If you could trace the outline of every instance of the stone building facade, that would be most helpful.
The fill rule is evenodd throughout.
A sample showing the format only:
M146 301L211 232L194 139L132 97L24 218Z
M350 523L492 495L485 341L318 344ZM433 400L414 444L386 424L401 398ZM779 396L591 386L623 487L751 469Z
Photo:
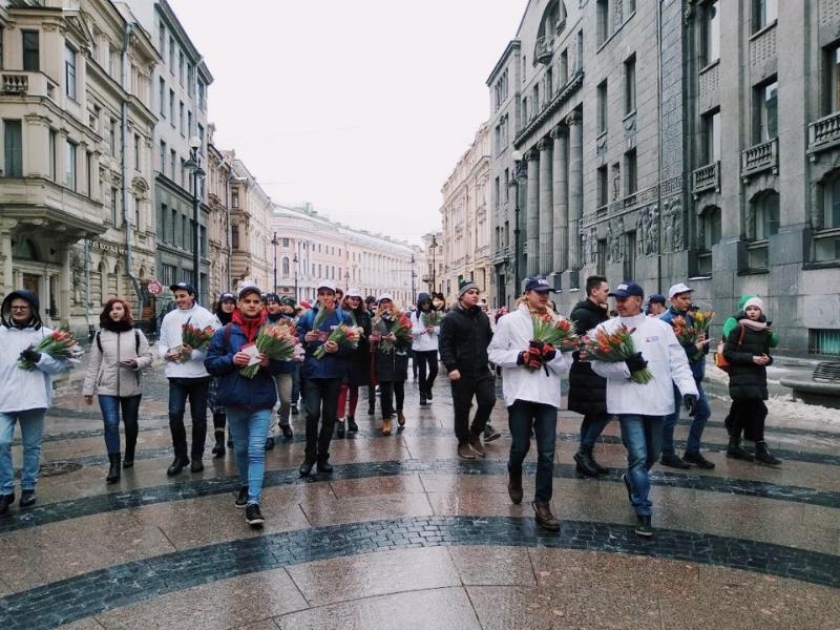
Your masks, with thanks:
M557 305L566 312L579 299L586 275L604 273L613 284L632 277L652 293L684 280L696 289L695 302L728 316L743 293L761 294L782 337L781 351L795 355L840 353L840 201L840 45L840 7L836 0L805 2L693 0L565 0L529 3L518 33L490 74L491 132L500 142L493 146L493 256L500 298L510 303L518 291L514 281L535 273L547 274L557 289Z
M485 295L493 295L495 282L490 255L490 141L489 126L484 122L476 133L473 143L458 162L442 188L443 204L440 210L442 217L442 233L443 273L440 279L443 294L450 299L457 297L459 282L466 280L474 281Z
M231 249L231 266L232 284L231 289L236 290L245 282L254 283L265 291L271 290L273 269L269 260L272 236L271 224L273 205L268 195L245 165L243 161L237 158L232 158L233 170L230 193Z
M207 242L209 267L208 272L208 305L214 305L221 293L231 290L233 282L231 270L232 254L232 228L230 206L231 182L234 175L232 165L235 155L232 151L226 152L219 150L213 143L214 126L210 124L210 132L206 173L209 213L207 219Z
M152 318L144 285L154 276L156 239L152 203L152 143L156 120L151 108L151 76L160 60L147 35L126 6L103 0L85 1L83 10L58 0L49 0L37 6L5 2L0 7L2 42L0 100L3 154L0 169L0 245L3 295L16 288L27 288L39 294L47 323L67 322L78 331L92 330L105 300L121 294L133 304L137 320Z

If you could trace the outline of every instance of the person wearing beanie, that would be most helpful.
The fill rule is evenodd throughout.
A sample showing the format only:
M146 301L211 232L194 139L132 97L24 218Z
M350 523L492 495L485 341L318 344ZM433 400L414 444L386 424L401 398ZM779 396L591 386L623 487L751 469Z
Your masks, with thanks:
M732 399L729 421L730 442L727 451L727 456L737 459L752 460L752 456L740 447L740 436L743 429L744 438L755 443L755 462L775 466L782 462L770 452L765 441L764 433L767 410L764 401L768 399L766 367L774 362L770 355L772 330L771 322L766 319L764 301L754 296L745 301L743 310L736 315L737 327L729 332L724 348L724 356L729 363L729 392Z
M458 442L457 455L464 459L475 459L476 455L486 456L481 438L495 403L495 376L490 370L487 349L492 339L492 331L488 317L478 306L480 292L475 283L467 282L460 287L458 303L444 316L440 328L439 345L440 357L449 378L453 398L455 431ZM468 418L473 398L477 399L477 410L471 424Z
M15 500L15 472L12 459L12 447L15 424L19 422L22 440L22 464L20 508L25 508L36 504L35 489L39 478L41 451L46 410L50 407L53 394L52 377L66 370L70 365L68 360L54 358L48 354L39 352L34 348L55 331L44 326L40 316L38 294L27 290L18 290L8 293L0 307L0 515L4 515ZM33 369L24 369L17 364L21 359L35 365Z

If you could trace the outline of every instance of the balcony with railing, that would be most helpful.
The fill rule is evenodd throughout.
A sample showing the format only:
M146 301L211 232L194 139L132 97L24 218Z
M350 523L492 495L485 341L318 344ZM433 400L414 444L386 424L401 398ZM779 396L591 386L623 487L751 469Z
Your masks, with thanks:
M720 162L715 160L715 162L699 168L692 172L692 193L696 198L699 193L712 190L713 191L719 192L721 183Z
M822 118L810 124L808 128L808 151L812 161L816 161L818 152L826 150L840 145L840 110Z
M45 75L39 72L7 71L0 72L0 95L21 96L45 96L53 99L55 95L55 85L50 82Z
M778 172L778 139L775 138L767 142L754 146L742 151L741 158L741 177L746 181L753 175L770 169L774 174Z

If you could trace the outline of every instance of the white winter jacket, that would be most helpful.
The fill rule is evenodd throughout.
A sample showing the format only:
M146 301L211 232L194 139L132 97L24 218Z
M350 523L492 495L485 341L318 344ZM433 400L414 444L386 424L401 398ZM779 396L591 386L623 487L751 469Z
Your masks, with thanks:
M184 310L178 309L169 312L162 321L158 348L159 355L164 358L169 351L181 345L182 341L182 326L188 322L193 326L204 328L208 326L218 329L218 320L210 311L198 305L194 305L191 309ZM193 350L190 360L184 362L178 362L166 361L165 374L167 378L197 378L210 377L204 366L205 350L194 350Z
M83 387L83 395L106 395L124 397L129 397L142 394L141 379L141 371L152 364L152 354L148 341L139 328L118 332L102 329L98 333L99 342L93 341L86 376ZM137 363L136 369L119 365L121 360L136 359ZM140 336L135 337L135 330ZM100 343L103 348L99 350Z
M678 341L670 325L659 319L649 318L642 313L632 317L617 317L603 323L596 328L612 333L623 324L629 329L636 329L631 335L637 352L641 352L654 378L646 384L639 384L629 379L631 373L624 362L611 363L599 361L592 361L593 371L607 379L607 409L610 414L635 414L651 416L663 416L675 412L673 384L677 385L682 394L699 394L684 350Z
M434 326L434 333L428 333L427 329L422 320L422 316L418 316L416 309L411 314L412 333L414 337L412 347L414 351L424 352L429 351L438 351L440 325Z
M502 368L503 390L505 405L509 407L517 400L533 402L550 405L559 409L561 402L561 381L563 376L567 375L572 364L571 353L562 353L558 350L555 357L544 366L548 369L531 370L525 366L517 365L517 356L529 348L529 342L533 337L533 323L532 316L527 306L523 304L515 311L501 317L497 324L494 336L488 348L489 360Z
M65 371L69 366L68 361L56 359L43 353L35 369L30 371L22 369L17 365L20 353L31 346L37 346L46 337L53 333L52 329L45 327L38 329L31 327L21 329L13 327L0 326L0 413L8 413L36 409L46 409L50 407L53 395L51 376Z

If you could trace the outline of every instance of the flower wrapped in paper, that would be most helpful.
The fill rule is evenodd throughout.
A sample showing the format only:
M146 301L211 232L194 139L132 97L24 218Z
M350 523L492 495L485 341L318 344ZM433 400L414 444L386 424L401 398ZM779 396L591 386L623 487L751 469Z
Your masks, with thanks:
M28 348L42 354L46 354L56 359L67 360L73 363L78 363L84 353L67 324L63 324L61 327L42 339L37 346L33 345ZM30 371L35 369L36 364L26 359L20 359L17 363L18 367L25 370Z
M602 328L598 328L593 336L582 337L583 349L579 359L590 361L601 361L611 363L623 362L637 354L632 337L635 328L629 329L623 324L612 333L608 333ZM654 378L649 369L645 369L631 372L630 379L638 384L646 384Z
M298 360L302 355L303 351L300 345L298 334L293 322L289 320L282 319L277 322L263 326L260 330L253 346L256 350L254 357L260 353L265 355L271 360ZM239 369L241 375L247 378L252 378L258 373L260 365L256 360Z

